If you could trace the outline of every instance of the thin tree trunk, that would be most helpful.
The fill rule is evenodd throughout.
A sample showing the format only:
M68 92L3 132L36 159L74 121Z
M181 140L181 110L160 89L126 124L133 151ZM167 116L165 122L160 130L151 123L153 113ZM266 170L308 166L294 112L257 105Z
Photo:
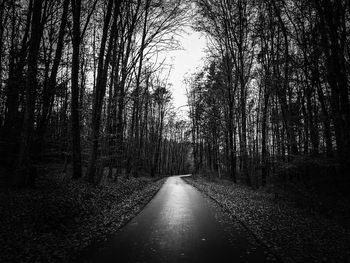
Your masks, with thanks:
M109 63L111 57L111 53L113 48L114 37L116 28L117 14L115 14L108 47L107 54L105 54L105 50L107 41L107 36L112 13L113 5L114 0L109 0L107 8L107 12L104 24L99 57L97 78L94 96L93 99L92 126L92 130L91 141L92 145L91 148L89 164L87 173L88 179L92 183L94 180L96 169L96 161L98 153L98 144L100 129L101 114L103 101L105 95L107 75Z
M69 1L71 0L64 0L63 6L63 10L61 20L55 56L53 64L49 81L47 87L44 87L43 92L43 110L41 119L38 125L37 131L38 137L42 139L45 133L47 125L48 120L50 119L53 103L55 92L57 77L59 66L61 61L64 44L65 30L67 22L68 15Z
M32 184L35 179L30 177L35 176L32 171L32 151L34 123L34 115L36 95L37 83L38 57L42 32L41 17L43 0L34 0L33 9L33 18L31 24L31 32L28 56L28 70L25 94L26 94L26 99L24 120L21 138L21 145L18 159L17 168L14 178L14 184L15 186Z
M73 51L72 58L71 87L71 116L72 148L73 170L72 178L76 179L82 177L82 168L81 149L80 126L80 120L79 97L79 87L80 47L81 37L80 22L81 4L81 0L71 0L73 15L73 21L72 44Z

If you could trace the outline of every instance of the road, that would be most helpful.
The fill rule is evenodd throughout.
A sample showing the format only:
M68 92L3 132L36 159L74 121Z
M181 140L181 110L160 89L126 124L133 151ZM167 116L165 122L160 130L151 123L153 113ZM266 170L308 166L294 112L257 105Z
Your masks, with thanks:
M272 255L264 248L251 241L251 238L239 224L228 225L217 219L218 215L222 217L221 213L218 208L193 187L188 184L179 176L169 177L157 194L141 213L137 216L124 227L109 241L107 246L91 258L92 262L121 262L148 262L152 263L163 262L199 262L203 263L210 262L276 262Z

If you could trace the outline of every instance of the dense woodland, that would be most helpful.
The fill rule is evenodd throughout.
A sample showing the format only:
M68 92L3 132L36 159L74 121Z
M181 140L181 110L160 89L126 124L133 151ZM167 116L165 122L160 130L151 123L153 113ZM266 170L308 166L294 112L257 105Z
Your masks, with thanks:
M0 0L0 262L234 262L350 262L350 107L349 102L350 68L350 0ZM177 63L172 57L174 53L180 54L189 32L201 35L208 46L203 53L203 65L185 74L182 88L173 86ZM175 92L182 92L187 105L177 106ZM134 260L123 260L125 254ZM220 259L230 254L228 261Z
M349 98L350 54L350 2L341 0L320 0L314 1L288 0L248 1L242 0L232 1L196 0L199 15L195 25L197 29L206 33L210 39L210 57L206 66L189 80L190 87L188 91L195 171L204 171L208 174L229 175L233 181L240 181L250 186L265 185L271 176L278 174L281 180L307 183L311 175L319 176L326 173L334 179L344 176L349 172L350 154L350 121Z
M37 164L53 161L64 163L65 169L72 169L71 178L84 178L93 183L98 183L105 175L112 178L122 175L163 175L199 172L231 177L234 182L240 181L250 186L264 186L281 165L304 163L306 171L312 169L315 162L331 164L327 172L344 175L348 169L350 150L349 78L350 72L350 2L343 0L302 1L298 0L244 0L230 1L198 0L192 1L170 0L61 0L0 0L0 131L2 180L16 186L34 185ZM171 68L158 58L159 53L180 48L176 35L188 24L209 37L207 66L187 80L188 92L189 121L180 119L172 104L171 84L168 80Z
M1 0L0 9L0 84L1 170L3 179L16 186L30 185L34 183L39 163L54 161L64 162L65 169L72 167L72 178L86 177L91 183L98 183L108 168L108 177L113 178L119 175L147 175L185 173L188 169L187 155L190 144L185 122L177 118L175 110L172 106L172 96L168 79L170 67L157 57L159 53L178 48L178 42L174 37L188 18L188 6L179 0L171 1L138 0L134 1L91 0Z

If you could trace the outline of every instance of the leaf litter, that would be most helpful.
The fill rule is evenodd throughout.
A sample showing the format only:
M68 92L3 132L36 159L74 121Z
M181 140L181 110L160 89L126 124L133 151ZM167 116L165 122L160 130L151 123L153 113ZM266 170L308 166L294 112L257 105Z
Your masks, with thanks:
M93 243L105 240L110 234L114 233L137 214L152 198L162 185L164 181L143 177L134 178L118 177L118 181L108 181L98 186L94 186L82 180L70 180L66 174L60 173L58 167L38 178L37 189L5 190L0 193L0 246L2 250L0 254L0 262L71 262L80 252Z
M283 200L275 201L272 193L269 193L263 190L253 190L247 187L241 185L230 183L226 181L218 182L209 181L201 177L187 178L185 180L217 203L234 218L239 220L249 231L267 246L285 262L350 262L350 229L346 226L339 224L336 220L332 220L314 212L312 213L305 207L299 207L292 203Z

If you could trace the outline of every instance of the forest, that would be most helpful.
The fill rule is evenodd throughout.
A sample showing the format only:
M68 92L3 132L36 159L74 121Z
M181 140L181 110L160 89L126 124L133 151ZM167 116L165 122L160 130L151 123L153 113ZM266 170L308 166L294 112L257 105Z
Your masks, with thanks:
M209 35L212 40L209 63L190 80L190 88L188 92L195 172L203 168L216 174L229 174L234 182L240 179L249 186L265 186L271 172L275 172L277 166L282 163L291 163L304 169L303 173L320 173L324 166L333 167L333 175L346 176L349 170L350 147L349 142L349 65L349 21L350 13L349 4L342 1L223 1L216 5L213 1L198 1L199 16L195 27ZM308 180L300 174L289 174L284 172L285 180Z
M311 242L303 225L308 217L316 232L326 228L339 237L333 246L330 232L325 233L312 257L313 262L320 262L320 258L335 262L350 259L347 243L350 239L349 210L350 162L350 2L346 0L30 0L0 0L0 223L0 246L5 247L4 262L77 262L75 256L93 249L91 245L122 228L170 185L191 185L236 218L246 228L270 250L277 261L299 262L312 260L304 251L289 247ZM174 94L184 87L174 87L170 80L173 68L165 57L181 47L181 38L186 38L184 27L201 33L207 42L203 67L198 67L192 74L182 77L187 98L186 117L174 105ZM289 234L298 233L299 242L281 241L279 228L291 230ZM298 208L294 231L289 228L291 217L281 220ZM179 182L170 176L192 174ZM323 216L332 222L332 227L324 227ZM14 255L24 246L25 252ZM169 195L162 200L172 200Z
M30 1L1 1L1 63L1 161L7 172L12 185L23 186L33 184L36 176L36 166L48 158L60 160L72 164L72 178L81 178L84 174L91 183L98 183L101 179L103 170L108 167L108 177L114 177L119 174L136 175L140 173L149 175L183 173L187 168L186 160L189 143L185 133L186 124L177 117L171 106L171 95L165 72L170 70L154 57L159 52L176 48L177 44L170 33L179 29L186 18L184 6L180 1L97 1Z

